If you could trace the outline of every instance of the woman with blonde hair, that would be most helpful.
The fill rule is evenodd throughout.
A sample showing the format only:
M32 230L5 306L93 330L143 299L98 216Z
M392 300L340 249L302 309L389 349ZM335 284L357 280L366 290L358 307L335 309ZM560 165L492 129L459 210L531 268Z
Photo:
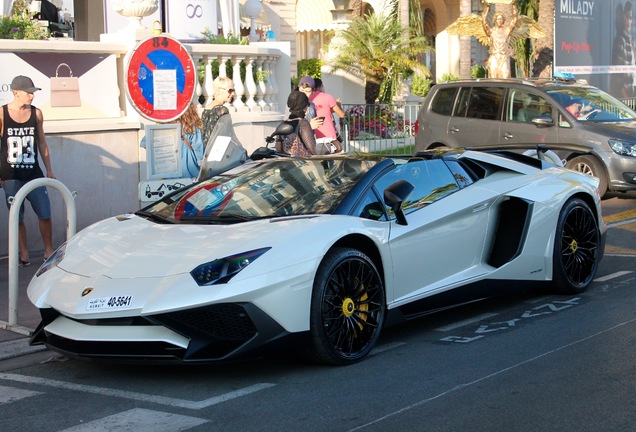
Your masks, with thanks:
M213 99L204 109L201 116L203 124L203 140L206 145L211 135L212 131L218 120L222 116L229 113L229 111L225 104L229 104L233 99L235 95L235 92L233 80L227 77L219 76L213 82L213 86L214 90Z

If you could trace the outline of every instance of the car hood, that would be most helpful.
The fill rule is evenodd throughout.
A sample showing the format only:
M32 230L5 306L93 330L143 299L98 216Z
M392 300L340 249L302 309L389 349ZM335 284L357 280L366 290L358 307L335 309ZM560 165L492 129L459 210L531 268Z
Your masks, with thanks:
M302 230L302 223L307 224L307 218L294 218L275 223L268 219L229 225L188 225L158 224L133 215L108 219L97 223L79 233L68 242L63 260L58 264L59 268L67 272L88 277L104 276L112 279L121 278L161 277L189 272L202 263L263 247L270 247L275 244L280 244L282 232L291 233Z
M632 141L636 141L636 121L622 122L593 122L589 121L584 123L585 128L592 132L603 134L609 138L616 138L627 139Z

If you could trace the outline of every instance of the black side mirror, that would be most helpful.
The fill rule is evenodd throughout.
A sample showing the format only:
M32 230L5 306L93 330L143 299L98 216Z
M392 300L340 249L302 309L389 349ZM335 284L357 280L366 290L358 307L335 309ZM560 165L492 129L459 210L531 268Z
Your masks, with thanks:
M402 206L414 189L414 186L410 183L404 180L401 180L384 189L384 203L391 208L396 216L396 223L402 225L408 225L403 211L402 210Z

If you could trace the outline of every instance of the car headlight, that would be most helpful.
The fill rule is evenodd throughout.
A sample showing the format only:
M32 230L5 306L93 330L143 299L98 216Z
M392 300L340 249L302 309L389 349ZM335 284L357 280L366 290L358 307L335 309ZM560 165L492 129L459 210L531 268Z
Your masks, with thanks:
M636 157L636 143L622 141L618 140L610 139L608 142L613 151L619 155L632 156Z
M267 247L246 252L230 256L199 265L193 270L190 273L196 283L200 286L205 286L226 283L255 260L266 252L272 248Z
M61 262L64 257L65 253L66 243L62 244L53 254L49 256L36 273L36 277L37 277L43 274L47 271L54 267L60 262Z

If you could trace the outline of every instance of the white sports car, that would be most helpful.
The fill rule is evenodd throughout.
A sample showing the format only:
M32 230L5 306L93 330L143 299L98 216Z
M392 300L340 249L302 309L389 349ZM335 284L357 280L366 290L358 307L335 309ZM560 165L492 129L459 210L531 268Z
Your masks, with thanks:
M119 215L95 224L75 235L41 267L27 289L29 298L40 309L43 320L30 340L70 356L116 361L211 362L256 355L265 347L295 347L313 360L330 364L349 364L363 359L375 345L386 320L418 316L435 295L462 288L479 294L479 287L499 282L528 281L550 284L559 292L582 292L591 283L603 254L606 227L602 222L598 180L541 160L505 152L491 153L466 150L436 150L409 157L345 155L266 159L247 163L166 196L134 214Z

